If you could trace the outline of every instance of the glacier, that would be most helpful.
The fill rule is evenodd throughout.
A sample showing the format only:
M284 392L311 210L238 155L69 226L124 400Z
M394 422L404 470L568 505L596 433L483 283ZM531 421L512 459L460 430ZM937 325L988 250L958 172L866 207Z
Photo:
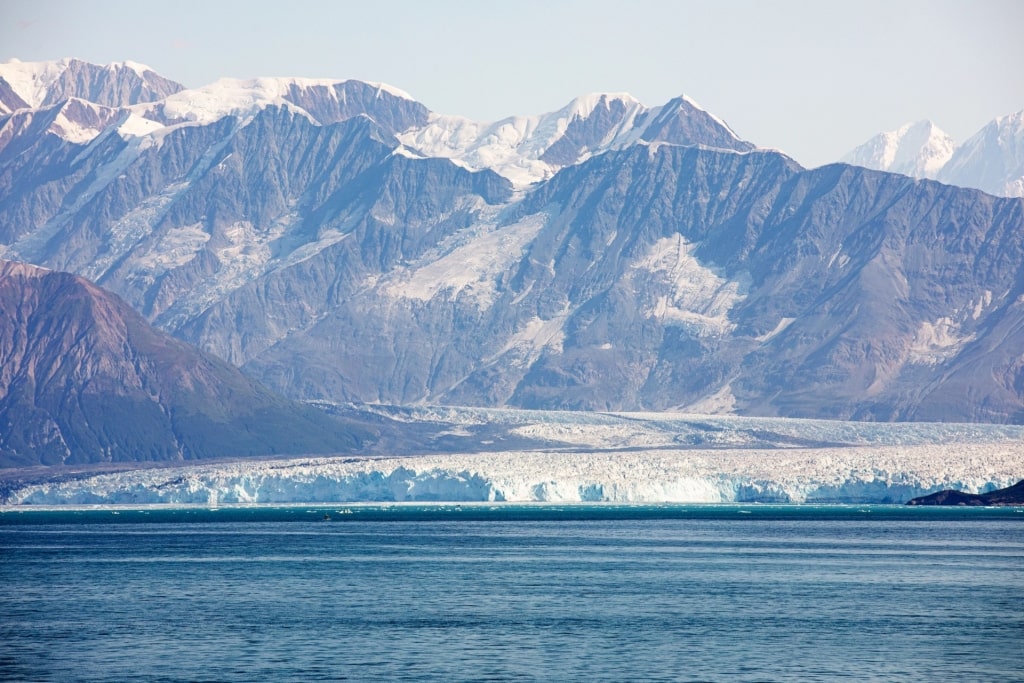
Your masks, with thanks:
M392 502L838 503L899 503L949 487L978 494L1010 485L1024 477L1024 426L922 423L891 424L656 413L583 413L488 409L378 406L370 409L399 421L437 426L441 434L478 442L479 451L348 457L288 458L152 468L68 476L7 487L3 507L30 505L199 505ZM500 434L537 447L488 449L486 434Z

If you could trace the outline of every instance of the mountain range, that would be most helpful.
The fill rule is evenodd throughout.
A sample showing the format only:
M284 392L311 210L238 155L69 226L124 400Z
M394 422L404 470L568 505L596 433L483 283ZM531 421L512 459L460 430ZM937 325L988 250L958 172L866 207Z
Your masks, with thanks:
M951 137L928 120L906 125L894 131L881 133L844 156L843 162L880 170L905 174L913 177L935 179L949 184L980 189L998 196L1024 197L1024 110L992 120L962 144L958 146Z
M69 61L0 66L0 231L0 257L77 274L118 295L155 327L220 358L286 397L340 402L620 410L661 410L869 420L1024 421L1024 244L1024 200L841 163L808 170L778 151L760 149L685 96L650 109L623 93L579 97L557 112L484 123L434 113L394 87L349 80L227 79L190 91L139 65L96 66Z

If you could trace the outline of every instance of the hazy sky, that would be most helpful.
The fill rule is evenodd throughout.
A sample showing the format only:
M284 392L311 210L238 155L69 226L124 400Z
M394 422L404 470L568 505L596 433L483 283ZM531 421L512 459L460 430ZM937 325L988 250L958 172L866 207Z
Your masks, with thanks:
M1018 0L715 1L565 0L498 2L479 0L365 0L358 2L179 0L158 3L145 0L0 0L0 59L45 60L71 56L99 63L129 59L147 64L166 77L196 88L220 77L300 76L383 81L406 91L434 111L484 120L556 110L579 94L627 91L651 107L685 93L728 122L740 136L762 146L780 148L808 167L832 161L876 133L927 117L961 142L997 116L1024 109L1024 2Z

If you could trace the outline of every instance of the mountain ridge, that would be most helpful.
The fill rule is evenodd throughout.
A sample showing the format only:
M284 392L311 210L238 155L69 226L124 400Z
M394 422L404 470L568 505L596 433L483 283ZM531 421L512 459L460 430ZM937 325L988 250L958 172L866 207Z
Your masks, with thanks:
M162 105L147 102L121 108L94 138L76 143L51 130L62 109L21 110L0 119L0 254L87 276L116 293L160 328L225 359L287 397L333 401L616 410L684 410L868 420L1024 421L1021 315L1022 201L839 163L808 170L783 154L738 139L728 126L684 97L652 110L621 94L579 98L558 113L505 120L501 126L440 127L447 119L388 89L347 81L333 84L271 78L254 104L210 121L175 114L164 122L142 115ZM418 142L409 130L437 132ZM190 90L168 96L187 103Z

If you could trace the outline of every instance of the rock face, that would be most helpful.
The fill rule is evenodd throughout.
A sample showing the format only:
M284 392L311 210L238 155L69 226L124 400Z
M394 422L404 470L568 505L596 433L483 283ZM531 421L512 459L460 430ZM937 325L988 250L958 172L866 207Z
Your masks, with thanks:
M983 494L976 494L966 493L954 490L945 490L929 495L910 500L907 505L977 506L1024 506L1024 479L1013 486Z
M349 81L229 80L123 108L73 99L0 117L0 249L9 257L81 274L122 297L154 325L230 362L287 397L338 401L615 410L664 410L863 420L1024 421L1024 201L842 164L807 171L781 153L756 149L685 97L650 110L624 94L581 97L555 113L483 124L437 115L390 87Z
M0 467L77 464L95 462L189 460L289 453L348 451L372 436L370 430L329 417L317 410L281 399L225 363L149 327L128 305L78 277L11 262L0 262Z

